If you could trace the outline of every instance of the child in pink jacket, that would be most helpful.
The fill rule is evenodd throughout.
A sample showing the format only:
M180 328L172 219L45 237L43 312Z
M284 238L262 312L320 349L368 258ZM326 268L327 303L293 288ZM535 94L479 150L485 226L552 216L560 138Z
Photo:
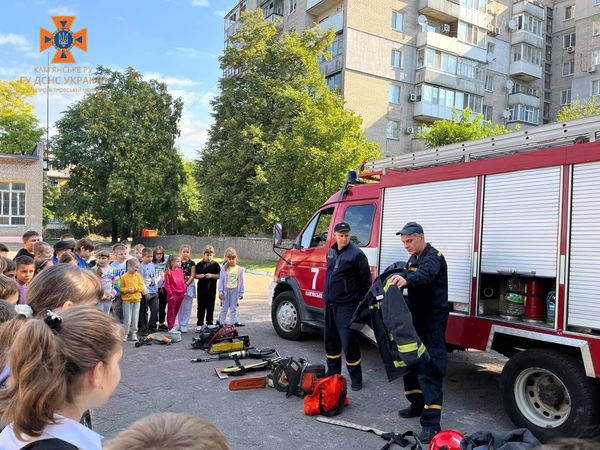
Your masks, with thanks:
M177 255L170 255L168 259L166 271L165 272L164 285L167 295L167 326L171 332L177 331L175 325L175 321L185 295L187 287L184 278L184 274L181 268L181 258Z

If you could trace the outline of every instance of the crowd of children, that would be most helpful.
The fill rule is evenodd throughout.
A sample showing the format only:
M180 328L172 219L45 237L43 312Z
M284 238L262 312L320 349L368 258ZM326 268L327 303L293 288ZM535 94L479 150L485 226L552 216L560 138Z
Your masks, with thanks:
M197 263L191 258L192 248L188 245L182 245L178 254L166 255L163 247L149 248L141 244L135 246L131 255L131 244L127 240L110 247L98 245L86 238L76 241L72 235L65 235L53 246L41 240L39 234L30 230L23 235L23 247L12 261L7 256L8 248L0 243L0 299L12 305L25 305L18 312L27 312L27 292L32 281L51 266L67 265L88 271L96 276L102 288L102 294L97 298L96 308L116 318L123 326L125 332L124 340L138 341L140 337L160 330L185 333L188 329L194 298L197 298L197 314L196 331L203 326L212 324L217 290L221 308L217 323L245 326L238 321L237 306L244 293L244 269L238 265L236 251L232 248L226 249L222 266L213 260L215 252L213 246L207 245L203 252L202 259Z
M187 332L194 297L198 296L198 328L212 323L218 282L221 307L220 322L225 323L229 311L229 323L237 323L237 302L243 295L243 269L239 267L234 249L227 249L223 266L215 262L213 246L206 246L201 260L197 264L191 259L192 248L187 245L182 246L178 254L166 255L162 247L150 248L136 245L133 256L128 241L109 248L94 245L89 239L74 240L72 236L64 236L53 246L41 241L38 233L28 232L23 237L24 246L14 260L8 259L8 248L0 243L0 449L30 448L27 442L44 440L67 442L78 448L101 450L100 436L79 424L79 418L88 414L87 410L100 407L109 399L120 380L119 365L123 349L118 343L125 340L137 341L138 337L159 329ZM229 449L223 435L210 424L196 417L177 414L161 414L148 417L136 423L107 444L113 450L147 448L147 442L164 442L164 449Z

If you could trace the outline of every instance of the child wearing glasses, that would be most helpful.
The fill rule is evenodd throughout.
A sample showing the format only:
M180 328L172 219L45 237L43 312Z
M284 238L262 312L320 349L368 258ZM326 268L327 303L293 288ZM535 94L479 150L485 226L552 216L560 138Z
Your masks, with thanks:
M225 261L221 270L219 280L219 298L221 302L221 309L219 319L219 323L226 324L227 312L230 309L230 323L238 327L244 326L244 324L238 322L237 311L238 301L243 298L244 290L244 269L237 264L237 253L235 249L231 247L225 251L224 259Z

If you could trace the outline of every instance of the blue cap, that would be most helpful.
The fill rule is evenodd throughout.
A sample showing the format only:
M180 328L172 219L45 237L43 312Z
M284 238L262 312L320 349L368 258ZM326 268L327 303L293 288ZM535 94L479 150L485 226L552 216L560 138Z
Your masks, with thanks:
M421 225L415 222L407 222L401 230L396 233L396 235L424 234L422 233L424 233L423 229Z
M350 225L348 223L344 222L339 222L341 223L336 224L334 228L335 233L336 232L340 232L351 231Z

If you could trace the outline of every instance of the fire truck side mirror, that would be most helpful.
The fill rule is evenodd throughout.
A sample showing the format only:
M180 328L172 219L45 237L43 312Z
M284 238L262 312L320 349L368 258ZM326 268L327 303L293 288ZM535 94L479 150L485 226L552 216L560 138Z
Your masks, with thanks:
M273 247L277 247L281 246L282 240L282 224L280 223L276 223L273 228Z

